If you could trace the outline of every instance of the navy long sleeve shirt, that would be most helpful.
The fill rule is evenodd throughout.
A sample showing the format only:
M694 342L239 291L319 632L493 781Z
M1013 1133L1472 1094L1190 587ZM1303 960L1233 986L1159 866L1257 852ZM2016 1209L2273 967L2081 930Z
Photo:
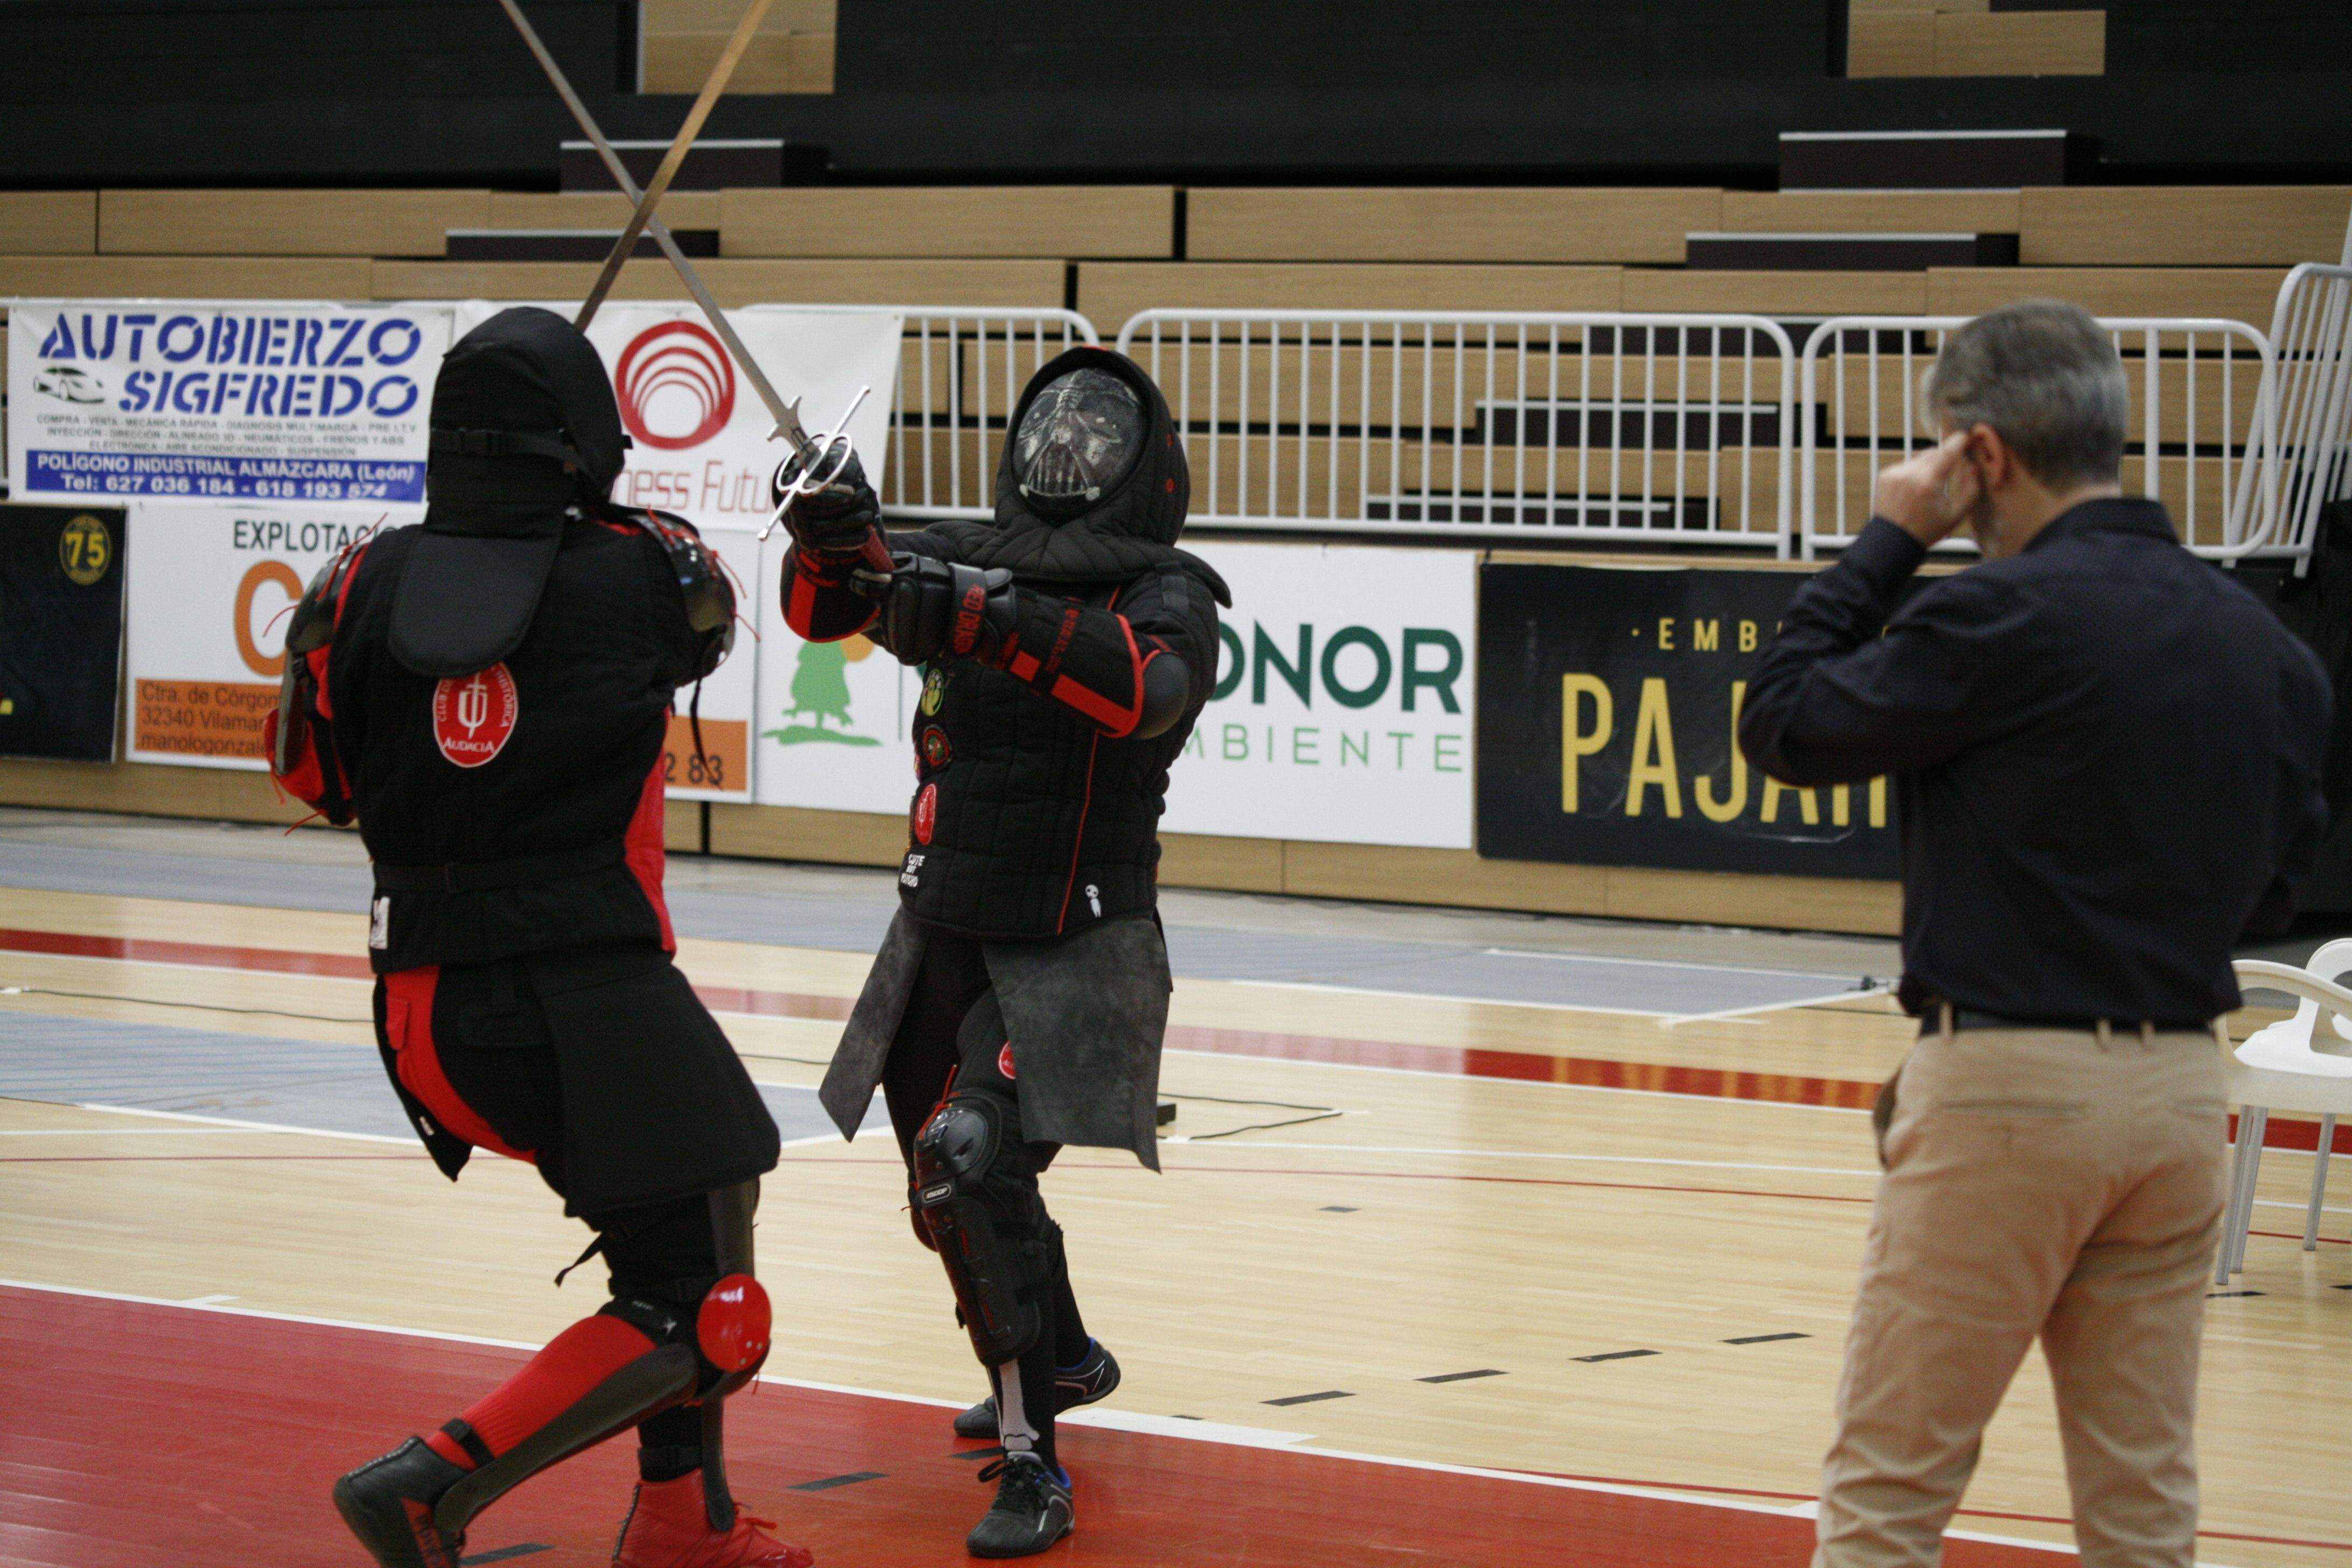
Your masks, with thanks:
M1905 1005L1916 1013L1935 1000L2020 1020L2195 1026L2240 1004L2230 955L2242 933L2284 925L2327 822L2319 778L2332 718L2333 694L2317 657L2235 580L2180 547L2163 507L2140 499L2084 501L2052 522L2019 554L1927 584L1896 612L1895 600L1927 553L1906 531L1881 518L1797 595L1746 697L1738 741L1754 765L1790 784L1816 785L1895 775L1903 851Z

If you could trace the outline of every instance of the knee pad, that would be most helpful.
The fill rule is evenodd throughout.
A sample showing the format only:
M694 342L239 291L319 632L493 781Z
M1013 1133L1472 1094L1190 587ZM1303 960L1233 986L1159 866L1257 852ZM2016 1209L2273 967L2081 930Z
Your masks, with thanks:
M944 1264L966 1329L982 1363L992 1366L1015 1359L1035 1343L1043 1329L1041 1300L1051 1282L1060 1239L1058 1230L1045 1214L1019 1134L1017 1113L995 1095L961 1090L951 1094L916 1136L910 1202L916 1219Z

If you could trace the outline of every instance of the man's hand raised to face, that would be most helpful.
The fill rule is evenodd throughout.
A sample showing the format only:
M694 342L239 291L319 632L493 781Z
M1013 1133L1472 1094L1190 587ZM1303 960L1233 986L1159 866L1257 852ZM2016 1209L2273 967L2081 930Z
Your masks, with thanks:
M1968 523L1983 496L1980 475L1969 454L1970 432L1955 432L1937 445L1884 468L1877 477L1873 505L1874 514L1891 521L1926 546L1933 546Z

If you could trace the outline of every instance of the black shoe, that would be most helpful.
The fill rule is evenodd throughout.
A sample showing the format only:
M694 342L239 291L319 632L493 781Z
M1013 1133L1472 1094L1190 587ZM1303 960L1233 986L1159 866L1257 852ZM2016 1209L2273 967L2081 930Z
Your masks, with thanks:
M333 1500L348 1527L383 1568L458 1568L465 1534L445 1537L434 1524L434 1503L467 1473L433 1451L421 1438L412 1437L404 1446L341 1477L332 1488Z
M1066 1473L1049 1468L1033 1453L1012 1453L981 1469L979 1480L999 1479L999 1490L991 1510L967 1536L967 1551L981 1558L1009 1558L1042 1552L1073 1531L1075 1520L1073 1491Z
M1087 1353L1075 1368L1055 1371L1055 1414L1102 1400L1118 1386L1121 1373L1118 1363L1098 1342L1090 1340ZM956 1436L963 1438L992 1439L1000 1436L996 1405L993 1394L959 1415L952 1425Z

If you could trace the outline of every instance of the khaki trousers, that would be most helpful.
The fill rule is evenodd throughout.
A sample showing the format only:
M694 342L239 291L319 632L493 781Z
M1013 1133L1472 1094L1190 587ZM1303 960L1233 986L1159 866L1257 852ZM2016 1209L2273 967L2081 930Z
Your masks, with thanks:
M2225 1100L2216 1036L2019 1029L1925 1035L1888 1088L1893 1115L1882 1119L1883 1180L1876 1194L1839 1394L1838 1433L1825 1465L1814 1568L1931 1568L1942 1560L1941 1534L1977 1464L1981 1434L2037 1334L2053 1377L2078 1543L2084 1568L2190 1568L2198 1507L2193 1424L2203 1300L2224 1202Z

